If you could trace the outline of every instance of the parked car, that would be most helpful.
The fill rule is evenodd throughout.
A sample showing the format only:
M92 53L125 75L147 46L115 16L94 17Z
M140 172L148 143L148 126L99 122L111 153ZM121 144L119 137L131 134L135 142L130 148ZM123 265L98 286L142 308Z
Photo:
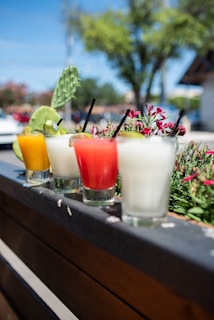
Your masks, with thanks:
M75 122L76 123L84 122L86 120L87 114L87 113L82 111L76 110L72 113L71 118L71 120ZM90 116L90 122L97 123L101 120L103 119L103 115L99 114L93 114L93 112Z
M27 113L21 113L15 112L13 114L13 118L17 121L25 124L29 124L28 123L30 119L30 115Z
M23 125L19 122L15 120L14 119L12 116L4 114L0 109L0 145L5 144L12 144L16 138L16 134L20 133L22 131L23 127Z

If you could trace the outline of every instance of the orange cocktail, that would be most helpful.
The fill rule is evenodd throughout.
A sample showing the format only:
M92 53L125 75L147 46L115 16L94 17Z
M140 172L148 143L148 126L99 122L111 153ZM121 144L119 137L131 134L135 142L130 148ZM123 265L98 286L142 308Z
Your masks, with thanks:
M114 197L115 185L117 178L118 173L117 158L117 152L116 143L115 139L105 138L78 138L73 138L73 143L80 171L83 187L83 202L90 205L108 205L114 203Z
M46 148L46 146L43 134L37 133L31 133L27 134L23 134L17 135L17 139L20 147L24 162L26 170L27 176L27 182L37 183L46 182L49 178L49 168L50 164Z

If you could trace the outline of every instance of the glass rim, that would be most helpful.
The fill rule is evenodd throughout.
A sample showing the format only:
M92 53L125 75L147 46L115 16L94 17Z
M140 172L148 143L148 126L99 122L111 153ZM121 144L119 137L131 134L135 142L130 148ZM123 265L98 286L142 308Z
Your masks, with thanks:
M34 131L28 133L27 134L25 133L17 133L16 136L27 136L25 137L30 136L43 136L44 138L44 134L40 132Z
M133 141L137 141L141 142L151 140L151 142L157 143L164 140L172 141L176 141L177 139L177 137L165 136L158 135L154 135L152 136L148 136L138 137L118 136L116 138L117 141Z
M44 135L45 138L52 138L57 139L55 138L61 139L67 137L69 137L75 134L71 133L65 133L67 134L55 135Z
M77 136L74 137L76 139L107 139L105 140L109 139L110 141L110 139L114 140L115 138L107 136L102 136L96 135L86 136L88 135L84 136L85 135L81 136L78 136L79 135L73 134Z

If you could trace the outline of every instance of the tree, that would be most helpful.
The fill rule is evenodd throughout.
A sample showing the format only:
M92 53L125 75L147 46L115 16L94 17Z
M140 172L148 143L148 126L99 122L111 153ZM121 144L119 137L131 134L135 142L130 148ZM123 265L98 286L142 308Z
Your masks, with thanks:
M36 104L49 106L51 105L51 101L53 94L54 90L50 90L48 91L42 92L38 94L37 93L36 99L36 103L34 104L38 103Z
M186 111L199 110L200 106L200 97L188 98L188 100L187 101L187 97L183 96L178 96L180 97L170 97L169 100L169 104L174 105L177 109L181 110L182 109L186 106Z
M72 26L76 25L76 30L83 41L87 50L90 52L98 51L104 53L112 66L119 72L117 76L129 84L134 93L137 109L141 110L144 103L150 100L151 91L154 80L158 73L164 61L168 59L177 58L181 55L182 49L187 48L201 49L203 45L204 36L208 37L208 32L204 24L204 18L199 19L187 11L186 3L194 2L194 0L183 0L183 5L177 5L177 7L169 8L163 7L163 0L126 0L127 6L126 10L108 10L102 13L96 14L88 14L79 12L78 18L78 23L71 19L67 22ZM209 15L210 24L214 13ZM209 7L207 6L204 14L209 11ZM212 0L208 0L213 8ZM144 100L140 101L143 94ZM201 0L196 0L199 4Z
M17 104L15 105L20 105L26 102L27 90L27 86L24 84L17 84L13 82L8 82L0 88L0 108L5 109L7 106Z
M214 49L214 1L212 0L180 0L179 3L178 9L182 11L180 12L188 12L189 15L195 18L200 24L202 29L203 29L202 36L192 47L198 53L205 54L210 49Z
M124 102L124 97L115 90L112 85L108 83L100 84L99 84L97 80L93 78L87 78L81 80L81 86L77 88L76 96L79 98L74 100L73 99L72 104L73 108L76 109L82 110L91 103L92 99L95 98L96 100L96 105L111 105L120 103Z

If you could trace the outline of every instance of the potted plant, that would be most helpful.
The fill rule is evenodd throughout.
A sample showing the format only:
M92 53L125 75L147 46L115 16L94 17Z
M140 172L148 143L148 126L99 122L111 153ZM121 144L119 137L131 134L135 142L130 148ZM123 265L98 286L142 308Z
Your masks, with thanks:
M169 210L181 215L189 219L214 225L214 150L209 150L207 146L203 146L193 141L184 147L184 150L179 152L177 155L175 165L171 179L171 186L170 197Z

